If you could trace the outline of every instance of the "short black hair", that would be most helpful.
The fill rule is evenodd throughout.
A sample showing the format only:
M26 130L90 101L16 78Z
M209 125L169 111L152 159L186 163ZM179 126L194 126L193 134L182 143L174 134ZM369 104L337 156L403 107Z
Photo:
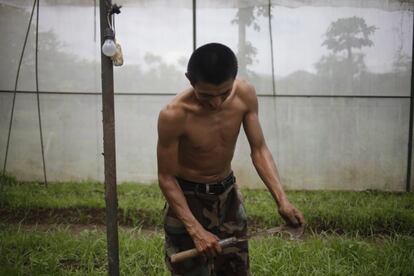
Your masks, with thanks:
M209 43L198 48L192 53L187 66L187 76L191 84L193 85L200 81L201 81L217 85L223 83L223 82L236 77L238 69L237 58L233 51L228 47L219 43Z

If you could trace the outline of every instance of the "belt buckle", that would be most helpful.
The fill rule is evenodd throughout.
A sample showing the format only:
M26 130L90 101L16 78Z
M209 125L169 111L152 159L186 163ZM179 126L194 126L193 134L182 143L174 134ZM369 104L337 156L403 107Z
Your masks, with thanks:
M197 184L195 188L195 192L198 194L204 194L211 195L215 195L215 193L210 191L210 184L214 184L212 183L208 184L208 183L204 184Z
M210 191L210 185L213 185L213 183L206 183L205 186L205 193L208 194L212 195L215 194Z
M212 183L207 183L206 185L206 189L205 189L206 194L213 195L218 195L223 193L225 189L224 182L222 181L218 182ZM218 187L212 191L211 187ZM217 188L219 188L219 190L218 192Z

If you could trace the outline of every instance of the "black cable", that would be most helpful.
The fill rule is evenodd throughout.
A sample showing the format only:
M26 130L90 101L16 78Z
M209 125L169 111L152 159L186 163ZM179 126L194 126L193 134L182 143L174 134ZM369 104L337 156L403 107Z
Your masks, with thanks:
M19 61L15 82L12 105L11 113L9 125L7 142L6 147L5 157L3 167L3 177L5 176L7 163L10 140L12 125L14 114L15 103L16 99L18 82L19 78L22 61L24 54L27 42L30 29L33 16L36 3L36 0L34 0L32 9L31 14L26 32L25 38L22 50ZM2 181L0 184L1 188L2 186Z
M94 0L94 42L96 42L96 32L97 34L96 29L96 0Z
M275 79L274 60L273 44L272 31L272 25L271 21L272 17L271 8L271 0L268 0L268 9L269 27L270 46L271 54L271 61L272 77L272 81L273 95L276 95L276 88Z
M414 53L414 33L413 31L412 42L412 52L411 73L411 82L410 101L409 126L408 145L408 149L407 154L408 152L407 161L407 166L406 187L406 192L411 192L411 177L412 161L413 139L413 131L414 109L414 65L413 61ZM412 23L414 27L414 15L413 17L413 21Z
M111 7L110 13L113 14L119 14L121 13L120 9L122 8L122 5L113 4Z
M44 181L45 186L48 187L47 182L46 167L44 155L43 134L42 130L41 117L40 105L39 92L38 70L38 37L39 17L39 4L40 0L37 0L37 8L36 29L36 40L35 61L35 68L36 86L37 106L40 135L41 149L43 165Z
M121 13L120 9L122 8L122 5L119 5L119 6L116 4L111 5L111 7L107 2L107 6L109 6L107 15L107 19L109 27L114 31L114 35L115 33L115 14L119 14ZM110 17L111 15L112 17L112 23L111 25Z
M196 9L196 0L193 0L192 3L192 7L193 17L192 15L193 23L192 21L193 27L193 51L195 51L197 46L197 33L196 24L197 20L196 13L197 12Z

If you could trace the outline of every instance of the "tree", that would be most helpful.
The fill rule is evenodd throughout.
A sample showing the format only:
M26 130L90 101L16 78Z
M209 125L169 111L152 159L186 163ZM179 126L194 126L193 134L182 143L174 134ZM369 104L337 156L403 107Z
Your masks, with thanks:
M239 74L244 77L247 76L247 66L253 63L253 60L257 53L257 49L253 46L251 42L247 41L246 36L246 28L252 26L255 31L260 31L260 27L255 21L256 18L260 16L268 17L268 9L264 6L252 6L247 2L243 0L239 0L239 7L235 18L230 22L233 24L238 24L238 46L239 68Z
M74 54L64 49L62 43L53 31L40 31L38 35L39 41L38 47L39 53L38 57L39 89L45 91L96 91L100 85L99 79L94 77L99 70L99 64L92 61L83 60ZM0 58L1 62L0 69L0 89L13 90L19 61L29 20L30 15L24 8L20 8L4 4L0 4L0 32L2 35ZM35 16L31 25L25 52L23 57L19 81L17 89L35 91Z
M326 39L322 44L322 46L326 46L329 50L332 50L335 54L339 52L346 51L347 53L347 59L352 62L353 59L352 48L360 49L363 47L369 47L373 46L373 42L370 40L369 36L373 34L377 28L374 26L368 26L363 18L358 17L354 16L349 18L341 18L331 23L325 35Z
M374 26L368 26L363 18L355 17L341 18L331 23L328 28L325 34L326 38L321 45L332 51L327 55L323 55L315 65L318 75L322 78L322 82L325 83L330 91L334 91L349 92L353 91L357 84L354 80L361 79L361 75L366 72L366 66L364 60L365 54L361 52L357 52L356 49L361 49L364 47L372 47L374 44L370 38L377 28Z

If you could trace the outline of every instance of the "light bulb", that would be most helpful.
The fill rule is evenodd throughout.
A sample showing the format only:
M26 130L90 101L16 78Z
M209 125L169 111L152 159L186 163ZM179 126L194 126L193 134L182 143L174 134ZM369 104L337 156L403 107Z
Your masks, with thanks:
M111 57L115 55L116 51L116 45L113 39L109 38L108 39L107 38L102 46L102 50L103 54L109 57Z
M115 35L114 31L111 28L107 27L104 33L104 42L102 46L102 51L105 56L110 57L114 56L116 52Z

